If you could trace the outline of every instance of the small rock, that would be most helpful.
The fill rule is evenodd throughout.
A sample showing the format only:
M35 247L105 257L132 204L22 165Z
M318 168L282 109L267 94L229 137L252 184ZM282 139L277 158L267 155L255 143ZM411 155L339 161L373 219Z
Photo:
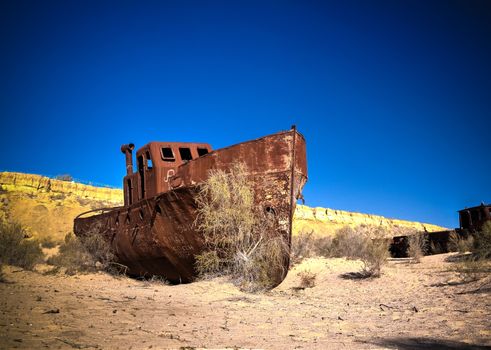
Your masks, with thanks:
M57 314L61 311L57 308L53 309L51 309L43 313L44 314Z

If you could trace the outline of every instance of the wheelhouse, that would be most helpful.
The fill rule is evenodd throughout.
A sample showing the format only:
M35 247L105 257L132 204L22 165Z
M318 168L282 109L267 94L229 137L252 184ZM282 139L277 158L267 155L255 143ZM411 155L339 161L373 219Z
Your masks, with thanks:
M124 187L124 202L126 206L161 193L169 191L172 187L172 182L177 172L178 167L201 157L205 156L212 151L211 145L204 143L182 143L160 142L150 142L136 151L136 170L133 169L133 162L132 151L134 147L133 143L121 146L121 150L126 156L126 164L127 174L124 178L123 189Z
M483 203L480 205L475 207L462 209L459 212L460 229L472 231L479 231L482 227L486 221L491 221L491 205L487 205Z

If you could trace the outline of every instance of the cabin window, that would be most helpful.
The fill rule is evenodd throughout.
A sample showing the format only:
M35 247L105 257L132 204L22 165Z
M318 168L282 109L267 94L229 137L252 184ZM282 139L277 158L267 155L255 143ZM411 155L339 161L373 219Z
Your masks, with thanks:
M137 157L138 167L138 171L141 172L143 171L144 167L143 156L139 156Z
M175 157L173 153L172 148L168 147L163 147L161 150L162 160L166 161L167 162L173 162L175 161Z
M181 160L186 161L192 160L192 157L190 148L179 148L179 152L180 154Z
M147 169L151 170L153 167L152 160L150 154L150 152L148 151L146 151L147 167Z
M207 154L208 154L208 150L205 148L197 148L198 153L199 157L203 156Z

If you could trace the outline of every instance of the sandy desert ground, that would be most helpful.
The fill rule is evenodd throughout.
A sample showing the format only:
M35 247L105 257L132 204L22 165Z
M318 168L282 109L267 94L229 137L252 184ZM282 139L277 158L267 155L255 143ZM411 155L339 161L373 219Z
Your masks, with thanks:
M482 288L476 292L480 282L462 283L447 261L451 254L425 257L419 265L392 261L385 269L381 278L365 280L352 279L347 274L358 270L359 262L340 259L309 259L293 268L286 279L279 287L265 294L245 294L223 278L182 285L171 286L158 282L140 281L124 277L115 277L102 273L71 276L53 275L24 271L14 267L5 268L7 283L0 283L0 348L122 349L217 348L314 349L491 349L491 289ZM298 273L307 270L318 275L314 288L299 289L300 280Z

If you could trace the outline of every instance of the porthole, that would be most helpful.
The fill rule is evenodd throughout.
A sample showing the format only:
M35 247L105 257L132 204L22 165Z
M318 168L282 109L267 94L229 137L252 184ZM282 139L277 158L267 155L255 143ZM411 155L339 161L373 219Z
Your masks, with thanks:
M265 210L266 212L267 213L274 216L276 215L275 209L274 208L270 206L266 206Z

